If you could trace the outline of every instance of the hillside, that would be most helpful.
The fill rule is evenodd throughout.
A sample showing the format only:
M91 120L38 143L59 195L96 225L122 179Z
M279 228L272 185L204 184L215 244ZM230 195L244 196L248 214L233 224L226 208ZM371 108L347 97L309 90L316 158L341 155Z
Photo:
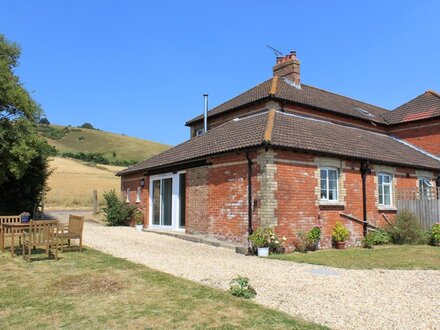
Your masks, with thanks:
M59 154L68 152L73 154L84 153L94 153L101 155L111 163L116 161L132 163L141 161L151 157L169 148L171 146L155 142L99 130L55 125L40 125L38 128L40 135L44 137L50 145L54 146Z
M45 207L61 209L70 208L92 208L92 191L97 189L99 205L103 205L104 201L102 197L103 192L114 189L119 193L120 185L120 178L115 176L115 173L124 167L104 165L91 165L77 160L57 157L50 162L50 167L54 170L48 181L49 190L45 198Z

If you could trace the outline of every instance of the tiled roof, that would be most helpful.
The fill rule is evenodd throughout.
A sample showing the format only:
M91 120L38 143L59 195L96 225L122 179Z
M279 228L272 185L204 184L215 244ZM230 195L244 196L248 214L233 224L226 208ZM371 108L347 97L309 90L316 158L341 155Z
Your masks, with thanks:
M208 117L215 116L259 100L271 97L293 103L316 108L362 119L377 123L386 124L382 116L389 112L388 110L363 102L349 98L307 85L301 84L301 90L291 84L293 83L284 78L275 77L264 82L254 87L232 99L214 108L208 112ZM187 125L203 119L203 115L200 115L187 122Z
M179 163L196 159L210 155L243 148L261 145L267 120L267 116L263 115L257 115L237 120L233 120L213 129L202 135L193 138L147 160L134 165L118 173L122 174Z
M394 124L410 122L424 119L436 117L440 116L440 94L433 91L428 91L421 95L400 106L394 110L389 112L384 115L384 119L390 124Z
M275 147L290 148L296 150L336 156L344 158L369 160L373 162L429 169L440 170L440 160L405 143L390 136L328 122L280 112L273 110L244 118L233 120L213 129L202 135L189 140L154 157L121 171L118 175L168 166L205 158L219 153L270 144Z

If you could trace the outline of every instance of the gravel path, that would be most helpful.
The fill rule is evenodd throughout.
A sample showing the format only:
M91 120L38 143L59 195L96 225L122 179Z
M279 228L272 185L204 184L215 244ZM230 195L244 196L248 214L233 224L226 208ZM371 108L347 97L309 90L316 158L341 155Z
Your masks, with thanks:
M237 275L249 277L258 294L255 302L269 307L278 309L293 315L337 329L440 329L440 271L347 270L245 256L237 254L232 250L194 243L163 235L143 232L135 232L133 228L123 227L106 227L86 222L84 236L85 244L101 251L145 265L149 267L220 289L228 289L230 280Z

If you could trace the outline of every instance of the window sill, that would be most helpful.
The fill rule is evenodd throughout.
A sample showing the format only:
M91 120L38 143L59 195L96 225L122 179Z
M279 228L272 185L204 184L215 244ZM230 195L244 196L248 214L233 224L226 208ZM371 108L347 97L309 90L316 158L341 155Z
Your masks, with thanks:
M332 201L328 201L320 200L319 202L319 206L338 207L345 207L345 202Z
M393 206L382 206L384 205L380 206L382 205L378 206L378 210L381 211L397 211L397 208Z

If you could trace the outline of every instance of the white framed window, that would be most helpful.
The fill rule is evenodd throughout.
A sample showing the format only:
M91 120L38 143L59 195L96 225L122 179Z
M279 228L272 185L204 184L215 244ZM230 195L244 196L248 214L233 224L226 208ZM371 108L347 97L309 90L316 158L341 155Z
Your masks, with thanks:
M199 136L203 134L204 133L204 129L202 128L195 130L195 136Z
M328 201L338 201L338 181L339 173L337 169L333 168L320 168L320 196L321 200Z
M384 206L391 206L392 204L392 176L389 174L383 173L379 173L378 176L378 189L379 205Z
M127 188L126 191L126 201L124 202L129 203L130 203L130 188Z
M137 190L136 199L136 203L140 203L141 201L141 187L138 187Z
M430 197L432 193L433 187L434 187L429 178L425 177L419 177L418 180L419 184L419 188L420 196L425 197Z

